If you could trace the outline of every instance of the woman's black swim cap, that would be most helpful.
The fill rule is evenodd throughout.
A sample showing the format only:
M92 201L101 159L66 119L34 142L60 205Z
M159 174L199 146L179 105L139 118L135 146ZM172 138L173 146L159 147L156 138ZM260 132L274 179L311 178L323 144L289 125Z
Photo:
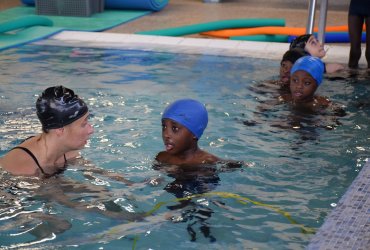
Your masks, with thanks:
M69 124L75 121L80 118L88 112L88 108L84 101L75 94L73 90L66 88L62 86L53 86L55 87L50 87L43 91L42 95L37 99L36 103L37 115L42 125L44 131L52 129L60 128Z

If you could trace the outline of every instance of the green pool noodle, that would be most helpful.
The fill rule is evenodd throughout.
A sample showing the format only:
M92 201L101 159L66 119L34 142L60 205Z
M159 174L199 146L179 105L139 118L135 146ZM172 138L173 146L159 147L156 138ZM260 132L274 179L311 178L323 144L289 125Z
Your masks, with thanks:
M53 22L49 19L45 17L37 16L24 16L26 17L22 17L7 21L3 23L0 23L0 33L3 33L15 30L22 29L34 26L53 26Z
M153 30L138 32L136 34L150 35L169 36L180 36L199 33L209 31L226 29L235 28L249 28L253 27L274 26L285 26L285 19L269 19L260 18L256 19L235 19L223 20L205 23L201 23L197 24L164 29Z
M284 43L288 42L288 40L289 36L285 35L253 35L249 36L234 36L229 38L230 40L234 40L251 41L255 41L272 42L277 42Z

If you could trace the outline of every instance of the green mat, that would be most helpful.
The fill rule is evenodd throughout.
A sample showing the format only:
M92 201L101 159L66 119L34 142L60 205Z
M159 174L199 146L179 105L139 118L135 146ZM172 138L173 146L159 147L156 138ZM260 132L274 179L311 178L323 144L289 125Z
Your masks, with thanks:
M101 31L106 30L126 22L131 21L144 15L151 13L151 11L127 10L106 10L101 13L97 13L89 17L52 16L42 16L49 19L53 22L53 26L49 27L39 26L35 26L23 29L11 31L4 33L0 33L0 50L1 50L17 46L34 41L42 39L55 34L63 30L84 31ZM0 28L3 23L14 20L15 22L19 18L27 16L36 16L34 7L16 7L0 12Z

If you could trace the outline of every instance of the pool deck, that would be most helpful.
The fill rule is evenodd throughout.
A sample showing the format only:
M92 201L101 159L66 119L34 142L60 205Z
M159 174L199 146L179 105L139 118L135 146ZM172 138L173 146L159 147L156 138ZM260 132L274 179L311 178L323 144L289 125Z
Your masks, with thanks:
M47 40L38 41L38 44L64 45L94 47L101 47L148 50L168 52L199 54L209 54L225 56L255 57L280 60L282 55L290 45L286 43L277 43L236 41L206 38L199 35L193 35L182 37L147 36L133 34L139 31L172 27L226 19L245 18L286 18L286 26L295 27L305 27L307 20L307 1L259 0L224 0L219 3L205 3L200 0L170 0L168 6L160 11L100 33L94 32L82 32L64 31ZM368 161L336 206L327 217L323 225L313 237L306 249L370 249L370 162ZM327 26L347 24L348 1L342 0L337 0L329 3ZM349 44L328 44L329 50L326 61L347 64L349 52ZM0 9L16 6L13 0L3 0ZM365 62L363 56L359 62L364 68Z

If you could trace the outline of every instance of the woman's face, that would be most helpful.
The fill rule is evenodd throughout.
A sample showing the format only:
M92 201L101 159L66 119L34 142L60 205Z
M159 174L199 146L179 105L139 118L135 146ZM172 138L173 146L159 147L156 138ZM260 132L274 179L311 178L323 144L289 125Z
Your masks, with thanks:
M323 46L314 36L310 36L310 37L307 42L305 46L305 50L311 55L317 57L322 58L326 55L326 51L325 51Z
M162 138L167 152L173 155L182 154L193 146L195 140L193 135L187 128L180 124L170 119L162 119Z
M317 88L316 80L308 73L302 70L298 70L292 74L291 77L290 83L290 87L292 98L294 102L308 102L312 100L315 92Z
M70 124L64 127L66 134L67 138L67 142L71 150L76 150L81 149L87 144L87 140L89 139L91 135L94 131L92 125L88 122L89 112L86 113L86 114L77 120Z

